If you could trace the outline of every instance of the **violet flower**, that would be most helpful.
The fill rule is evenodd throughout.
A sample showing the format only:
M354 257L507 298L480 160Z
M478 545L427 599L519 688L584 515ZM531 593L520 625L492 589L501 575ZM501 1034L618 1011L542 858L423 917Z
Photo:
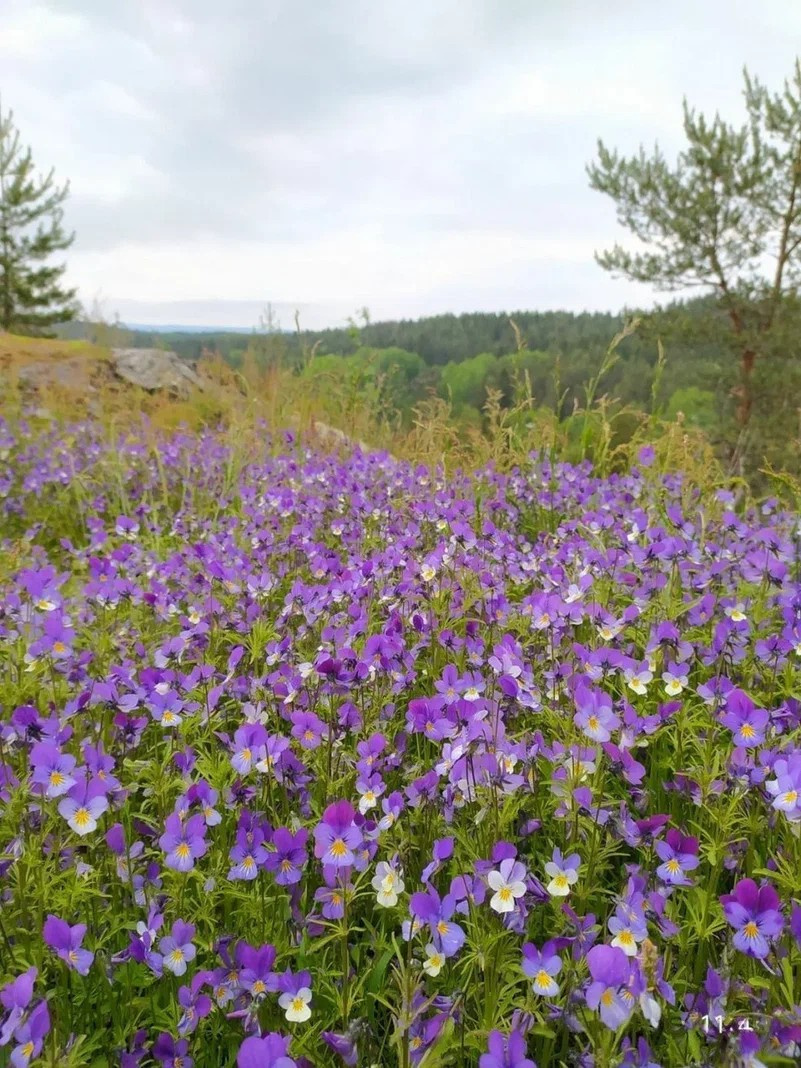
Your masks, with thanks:
M507 1039L499 1030L492 1030L488 1037L488 1052L481 1055L479 1062L479 1068L537 1068L536 1063L526 1056L526 1041L523 1035L518 1031L512 1031Z
M721 895L720 899L727 920L736 932L733 938L734 946L747 955L759 959L767 958L771 942L781 935L785 919L779 910L780 900L774 888L769 885L759 886L749 878L738 881L732 894Z
M354 864L355 857L354 852L362 846L364 836L354 822L355 811L347 800L341 800L328 806L325 811L321 822L314 828L315 848L315 856L322 860L323 864L338 867L348 867Z
M585 994L586 1003L590 1009L599 1011L601 1019L606 1026L616 1031L630 1016L635 1002L633 997L626 989L630 976L631 970L629 959L621 949L605 945L595 945L589 951L586 957L592 980Z
M43 929L43 939L46 945L57 953L60 958L73 970L83 976L87 975L94 959L94 953L81 947L87 928L86 924L78 924L71 927L62 919L50 914L45 921Z

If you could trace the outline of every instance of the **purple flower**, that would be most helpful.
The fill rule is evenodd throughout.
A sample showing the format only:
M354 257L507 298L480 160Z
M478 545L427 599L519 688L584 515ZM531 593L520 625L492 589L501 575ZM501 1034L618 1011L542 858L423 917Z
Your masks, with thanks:
M797 945L801 948L801 906L794 903L791 910L790 929L792 935Z
M456 899L451 893L441 899L436 890L430 887L426 892L418 892L412 895L410 905L412 916L422 925L428 925L434 945L446 958L457 954L465 942L465 934L462 928L451 919L456 909Z
M320 745L321 741L327 734L327 725L313 713L307 712L297 712L292 714L292 723L291 736L298 740L302 748L311 750L316 748Z
M512 1031L507 1040L500 1031L492 1030L488 1037L488 1051L481 1056L479 1062L479 1068L536 1068L535 1062L526 1056L526 1042L524 1036L518 1031Z
M307 848L308 832L303 827L294 836L287 828L279 827L273 832L272 841L275 850L267 854L265 860L265 867L269 870L274 872L276 883L280 885L290 885L298 883L302 877L302 870L307 861Z
M801 821L801 750L796 750L786 758L782 757L775 762L773 769L776 778L764 784L766 789L773 797L772 807L785 813L788 820L792 822Z
M577 688L574 698L577 710L574 716L574 722L588 737L597 742L608 742L611 736L611 732L619 727L620 719L612 710L612 698L603 691L589 688L585 685L581 685Z
M435 872L439 870L442 864L452 856L454 845L454 839L451 837L435 840L432 851L433 859L424 869L421 875L421 881L426 884Z
M355 1037L349 1032L345 1034L340 1034L328 1031L322 1031L321 1036L326 1043L341 1059L346 1068L356 1068L358 1061L358 1049Z
M97 778L87 779L84 773L75 783L59 804L58 811L67 821L72 830L81 837L97 829L97 820L109 808L104 784Z
M266 836L265 829L260 825L249 820L240 819L240 823L237 829L235 845L230 849L229 858L234 863L228 874L228 879L234 881L238 880L251 881L257 878L260 869L265 865L269 855L265 846Z
M34 966L0 989L0 1002L9 1014L0 1029L0 1046L8 1044L14 1031L19 1024L32 998L34 985L38 972Z
M171 934L161 939L159 943L159 949L162 955L164 967L175 975L180 976L186 973L187 963L195 958L196 950L192 942L195 932L195 925L188 924L181 920L177 920L173 923Z
M770 718L767 710L755 707L749 697L740 689L733 689L726 695L725 712L720 717L722 724L734 732L734 744L739 747L748 748L763 744L765 737L765 731Z
M246 943L240 943L237 948L237 960L240 966L240 971L238 979L240 986L250 994L253 999L258 1000L263 999L268 992L275 992L278 988L278 980L272 969L276 958L275 948L270 944L266 944L257 949Z
M698 855L698 839L694 837L685 837L677 830L672 828L667 831L665 839L656 841L654 850L663 862L656 870L657 877L671 885L689 886L692 882L686 876L685 872L696 869L700 862Z
M779 908L780 900L774 888L769 885L758 887L752 879L742 879L736 885L732 894L720 896L727 922L736 930L733 940L735 947L749 956L762 959L768 955L771 942L781 934L785 922Z
M523 957L522 970L533 982L533 990L535 994L546 997L551 997L559 994L559 987L554 978L561 970L562 964L560 957L554 951L553 942L546 942L540 951L533 943L525 943L522 948Z
M82 948L82 944L87 928L85 924L78 924L72 927L62 919L50 914L45 921L43 929L43 940L72 969L82 976L87 975L94 959L94 953Z
M33 771L30 783L45 787L45 797L53 798L63 795L75 784L76 780L71 774L76 764L75 757L62 753L58 747L49 743L41 742L34 745L31 751L30 760Z
M315 848L315 856L322 860L323 864L335 867L351 867L355 861L354 851L360 848L363 842L362 833L354 823L355 811L348 801L342 800L328 806L324 812L322 821L314 828Z
M289 1047L291 1039L287 1036L283 1036L277 1033L270 1033L261 1037L251 1036L242 1043L237 1056L237 1068L296 1068L296 1061L288 1055Z
M205 854L208 847L205 841L206 823L203 815L197 814L182 822L177 813L171 813L165 821L165 832L159 839L159 846L166 854L165 863L167 867L182 872L187 872L193 869L195 860Z
M14 1031L14 1038L18 1044L11 1053L10 1064L15 1068L26 1068L30 1061L38 1057L42 1050L45 1036L50 1032L50 1018L47 1002L41 1001Z
M604 945L595 945L587 954L587 960L592 980L585 994L587 1006L593 1010L599 1010L601 1019L607 1027L616 1031L629 1017L634 1005L634 997L625 989L630 977L631 967L627 956L620 948Z
M608 921L608 928L613 937L611 945L620 949L629 957L636 956L639 944L647 937L647 925L640 904L632 905L622 902Z
M265 749L267 741L267 732L260 723L246 725L236 730L234 737L234 752L231 758L231 762L236 771L241 775L247 775L253 766L265 755Z
M153 1045L152 1054L165 1068L192 1068L193 1061L187 1054L189 1046L186 1039L175 1040L172 1036L167 1033L161 1032Z
M184 1010L177 1026L178 1033L182 1037L195 1031L199 1021L210 1013L212 1006L211 998L201 992L203 987L212 981L212 973L208 971L201 971L194 975L189 986L182 985L178 991L178 1003Z

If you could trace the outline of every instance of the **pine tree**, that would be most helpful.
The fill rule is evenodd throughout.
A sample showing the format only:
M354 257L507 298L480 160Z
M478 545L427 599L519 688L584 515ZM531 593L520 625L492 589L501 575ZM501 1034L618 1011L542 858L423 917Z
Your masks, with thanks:
M0 106L0 329L20 334L52 336L51 327L74 318L78 310L75 300L76 290L63 288L59 284L67 265L53 265L50 261L53 254L68 249L75 234L66 234L62 225L63 215L62 206L69 193L69 183L56 188L52 169L46 176L36 175L30 149L22 149L11 111L5 117Z
M618 221L638 238L645 251L635 253L618 245L596 256L597 262L608 271L671 293L695 287L715 297L717 306L728 322L727 340L740 359L738 422L745 428L752 412L754 362L783 346L783 339L796 332L801 265L801 64L797 59L793 75L775 96L744 70L747 122L737 129L717 116L710 122L683 103L684 133L688 143L672 167L657 148L648 156L641 146L638 156L624 158L598 141L598 160L587 168L591 187L610 196L616 202Z

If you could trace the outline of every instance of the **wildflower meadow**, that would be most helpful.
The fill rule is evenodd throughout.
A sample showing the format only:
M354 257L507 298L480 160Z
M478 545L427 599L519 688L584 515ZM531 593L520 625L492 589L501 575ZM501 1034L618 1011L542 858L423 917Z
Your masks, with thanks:
M801 538L799 516L770 501L746 508L726 489L704 495L644 448L628 470L606 475L535 452L512 468L449 472L357 448L324 449L301 435L256 426L246 441L222 432L140 429L113 437L97 423L44 425L23 415L0 426L0 1064L108 1068L297 1068L347 1066L525 1068L791 1065L801 1060Z

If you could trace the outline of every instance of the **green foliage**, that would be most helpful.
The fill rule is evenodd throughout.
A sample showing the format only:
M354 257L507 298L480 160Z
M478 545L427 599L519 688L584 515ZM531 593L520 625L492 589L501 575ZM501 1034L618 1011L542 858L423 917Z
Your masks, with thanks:
M696 427L706 431L713 429L717 417L715 397L711 391L699 389L696 385L675 390L671 396L667 406L666 416L671 419L683 418L688 425Z
M30 149L22 149L11 111L4 116L0 107L0 328L13 333L49 336L52 326L73 319L77 313L74 289L65 289L59 284L66 267L50 263L53 254L68 249L75 236L64 231L62 206L68 195L69 186L54 187L52 169L46 176L36 176Z
M745 428L750 421L754 399L752 376L757 359L765 357L798 329L798 291L801 278L801 61L797 60L792 77L784 83L783 92L774 95L744 71L747 121L737 128L717 116L710 122L683 103L686 147L671 166L656 145L651 155L641 147L638 155L627 158L598 142L598 160L587 167L591 187L614 200L619 221L641 244L636 252L619 244L595 256L604 270L672 293L698 286L714 298L714 305L723 315L715 324L727 326L717 339L741 360L741 380L736 390L738 424Z

